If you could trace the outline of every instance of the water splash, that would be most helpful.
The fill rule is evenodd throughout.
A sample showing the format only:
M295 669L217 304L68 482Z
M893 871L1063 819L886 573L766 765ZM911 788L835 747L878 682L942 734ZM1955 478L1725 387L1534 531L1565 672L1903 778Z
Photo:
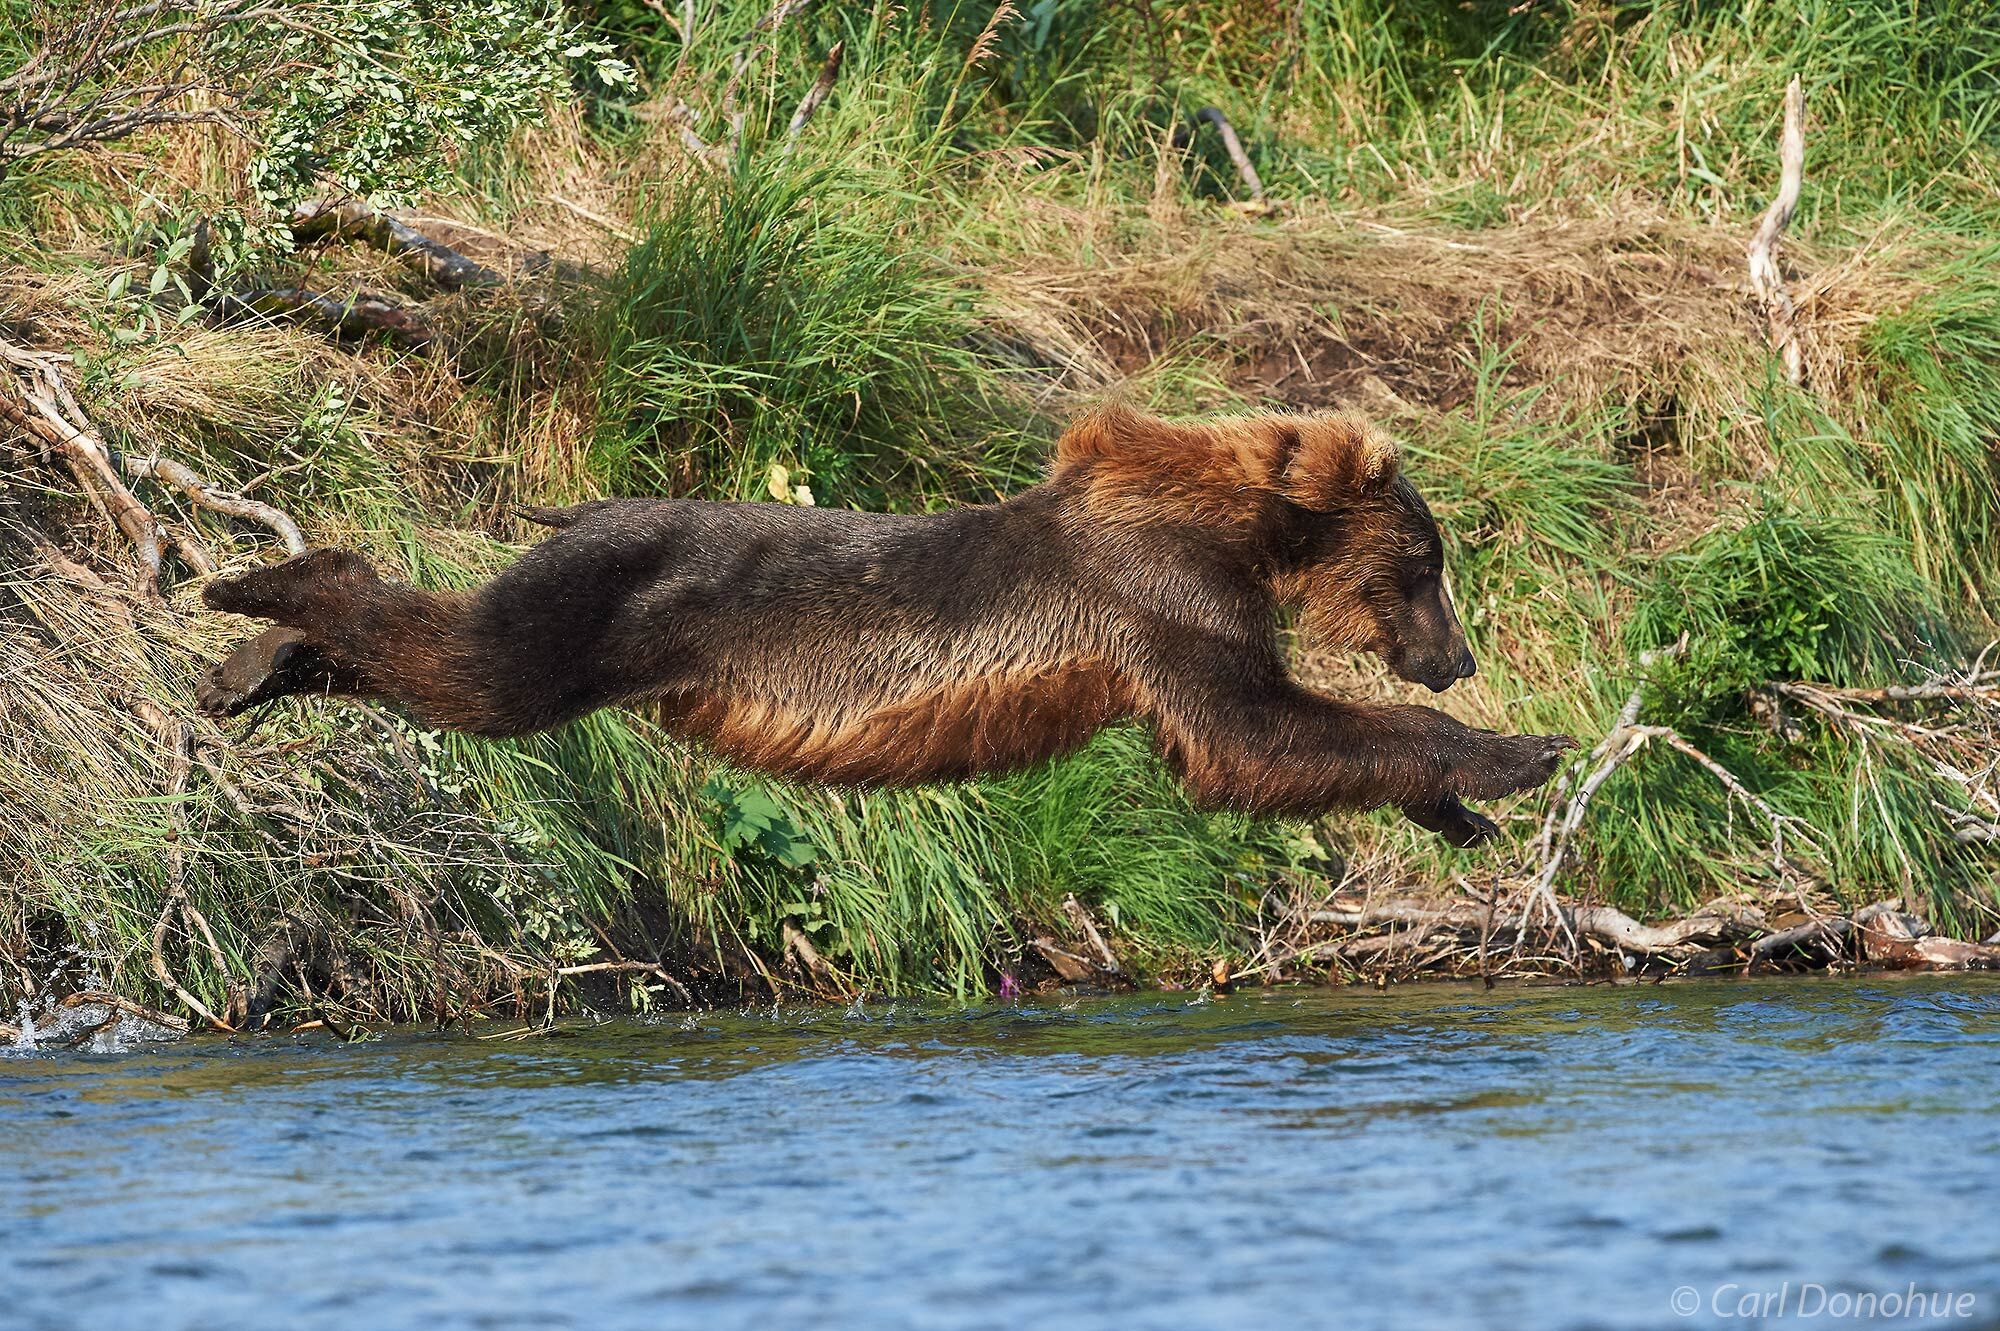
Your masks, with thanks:
M43 1056L59 1052L82 1052L94 1054L116 1054L127 1053L180 1037L181 1032L106 1004L89 1003L35 1010L25 1003L18 1010L15 1023L19 1032L11 1044L0 1044L0 1056Z

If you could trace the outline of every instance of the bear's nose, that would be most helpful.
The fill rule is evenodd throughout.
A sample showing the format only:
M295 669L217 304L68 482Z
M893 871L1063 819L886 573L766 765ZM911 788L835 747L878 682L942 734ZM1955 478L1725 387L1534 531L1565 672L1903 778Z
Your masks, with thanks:
M1476 674L1477 668L1476 661L1469 649L1465 647L1460 647L1456 670L1456 678L1461 679L1469 678Z

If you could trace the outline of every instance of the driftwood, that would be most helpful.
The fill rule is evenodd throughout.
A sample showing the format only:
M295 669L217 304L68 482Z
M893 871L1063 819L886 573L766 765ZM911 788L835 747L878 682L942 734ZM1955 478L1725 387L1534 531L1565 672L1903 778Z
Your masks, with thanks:
M265 526L276 535L288 556L306 552L307 544L301 531L289 516L275 507L214 486L182 463L154 455L146 458L127 453L121 459L126 472L136 477L153 479L178 489L199 507Z
M1803 154L1803 90L1797 75L1790 82L1785 93L1780 147L1781 173L1779 192L1767 209L1747 249L1749 278L1766 318L1772 348L1780 355L1788 378L1794 385L1804 381L1803 353L1795 332L1796 306L1787 291L1776 257L1778 245L1797 208L1802 182Z

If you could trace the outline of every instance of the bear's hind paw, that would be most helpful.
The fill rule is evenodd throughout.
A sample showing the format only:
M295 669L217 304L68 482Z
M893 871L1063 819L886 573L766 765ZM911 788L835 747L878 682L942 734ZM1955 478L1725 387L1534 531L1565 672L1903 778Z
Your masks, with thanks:
M302 633L290 628L273 628L239 645L231 654L212 667L196 685L195 700L202 711L214 716L232 717L266 701L298 691L309 671L303 668L316 653L305 644Z

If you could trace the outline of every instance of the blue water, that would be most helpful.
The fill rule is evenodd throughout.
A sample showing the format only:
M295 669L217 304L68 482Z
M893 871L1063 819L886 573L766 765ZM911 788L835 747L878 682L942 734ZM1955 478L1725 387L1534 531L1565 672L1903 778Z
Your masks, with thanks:
M591 1327L1591 1327L1864 1325L2000 1327L2000 983L1990 979L1820 979L1643 987L1277 991L1198 1002L1176 994L976 1009L893 1006L680 1016L513 1042L413 1032L346 1047L321 1036L189 1040L107 1055L0 1055L0 1327L38 1329ZM1924 1315L1881 1317L1881 1297L1915 1289Z

